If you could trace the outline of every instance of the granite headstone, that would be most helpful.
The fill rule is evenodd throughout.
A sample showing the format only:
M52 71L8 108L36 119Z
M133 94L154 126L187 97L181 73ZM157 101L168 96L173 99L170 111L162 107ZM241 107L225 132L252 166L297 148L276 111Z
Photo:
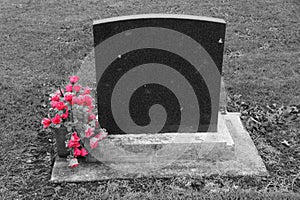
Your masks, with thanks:
M226 25L224 20L213 18L182 15L172 15L153 14L149 15L140 15L111 18L95 21L93 25L97 89L98 111L101 126L106 128L110 134L142 133L193 132L216 132L217 128L223 55Z

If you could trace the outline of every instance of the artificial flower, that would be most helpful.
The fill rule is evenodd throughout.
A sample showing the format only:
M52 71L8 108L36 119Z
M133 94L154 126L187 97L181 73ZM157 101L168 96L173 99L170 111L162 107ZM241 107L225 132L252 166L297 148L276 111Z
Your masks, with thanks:
M78 166L79 164L77 158L72 158L71 160L70 158L69 165L72 169L73 168Z
M66 92L72 92L73 87L72 84L68 84L66 87Z
M85 148L82 148L81 151L81 156L83 156L83 157L87 155L88 155L88 153Z
M90 113L88 117L88 121L91 121L96 119L96 115L92 113Z
M98 145L99 139L95 137L92 137L90 140L90 147L93 149L97 147Z
M58 102L56 101L51 101L50 104L52 108L56 108Z
M84 95L89 94L90 94L90 90L92 90L88 87L84 88L84 94L83 92Z
M80 149L76 147L76 149L75 147L73 153L75 157L81 156L81 150Z
M69 76L69 79L72 84L76 84L74 83L78 82L79 78L78 76Z
M69 102L71 102L73 97L73 94L69 93L67 93L66 95L65 93L64 99Z
M63 114L61 116L62 119L67 119L69 115L68 110Z
M59 101L60 99L60 95L56 94L55 95L51 97L51 101Z
M77 141L69 140L67 147L69 148L73 148L80 147L80 145L79 141Z
M79 141L80 139L80 138L77 134L77 132L73 132L71 138L71 140L75 141Z
M51 124L51 119L47 118L43 118L42 123L44 127L44 128L48 128Z
M85 94L84 99L83 105L86 106L91 106L93 101L92 97L88 95L86 95Z
M57 113L54 118L51 119L51 120L53 124L57 124L61 123L61 118Z
M88 127L86 131L85 132L85 136L88 138L93 135L94 131L94 128Z
M66 106L64 102L57 102L55 109L56 108L59 110L63 110L67 107Z
M81 88L81 86L79 85L74 85L74 87L73 87L76 92L80 92Z

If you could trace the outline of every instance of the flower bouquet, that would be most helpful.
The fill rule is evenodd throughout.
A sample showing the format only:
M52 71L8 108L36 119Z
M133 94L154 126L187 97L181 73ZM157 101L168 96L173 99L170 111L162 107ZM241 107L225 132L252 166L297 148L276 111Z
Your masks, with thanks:
M56 135L58 155L64 157L67 153L68 155L69 166L73 168L79 165L77 158L87 156L88 152L84 146L85 142L82 140L89 140L90 148L92 149L97 147L98 142L106 138L107 134L106 129L100 128L97 114L94 110L95 106L94 101L90 94L92 90L88 87L84 88L78 84L79 78L78 76L70 76L69 79L70 83L64 89L58 88L60 89L50 95L50 103L51 107L49 111L48 117L42 119L43 128L51 128L56 130ZM63 143L63 146L58 145L58 143Z

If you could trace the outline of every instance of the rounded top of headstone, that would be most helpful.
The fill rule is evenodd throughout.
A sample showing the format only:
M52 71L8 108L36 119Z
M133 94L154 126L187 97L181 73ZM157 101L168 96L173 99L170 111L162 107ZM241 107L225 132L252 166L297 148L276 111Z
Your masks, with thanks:
M226 24L226 23L223 19L210 17L200 16L192 15L188 15L170 14L138 14L140 15L135 15L121 16L96 20L93 21L93 25L107 23L119 21L133 20L136 19L147 19L151 18L158 19L182 19L195 20L212 22L217 23L221 23Z

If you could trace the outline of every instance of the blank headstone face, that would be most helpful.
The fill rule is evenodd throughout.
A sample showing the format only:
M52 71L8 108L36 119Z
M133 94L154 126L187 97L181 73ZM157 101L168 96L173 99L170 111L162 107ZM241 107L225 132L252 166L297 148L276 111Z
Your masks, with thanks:
M101 127L106 128L110 134L139 133L192 132L217 132L217 126L223 53L226 22L220 19L181 15L157 15L141 15L113 18L95 21L93 27L94 39L97 88L98 112Z

